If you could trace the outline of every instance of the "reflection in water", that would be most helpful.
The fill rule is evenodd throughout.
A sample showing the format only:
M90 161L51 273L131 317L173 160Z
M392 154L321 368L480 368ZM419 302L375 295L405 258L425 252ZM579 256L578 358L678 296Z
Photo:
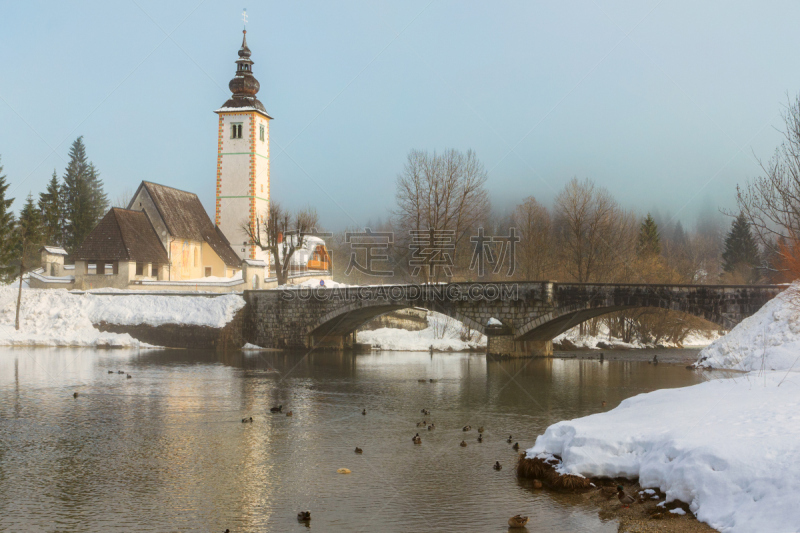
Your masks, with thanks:
M274 353L254 355L175 350L134 353L123 351L0 349L0 530L163 531L305 531L295 518L299 510L312 510L312 531L502 531L509 516L520 513L532 516L528 530L614 532L616 525L599 520L596 510L581 497L532 490L514 477L515 453L505 441L509 434L525 448L551 423L614 408L623 398L659 388L686 386L702 378L676 365L551 359L488 361L481 355L387 352L357 355L316 352L305 357ZM466 425L485 426L483 443L477 443L477 431L460 431ZM292 417L268 412L273 404L294 412ZM422 418L437 425L432 432L415 426ZM420 431L423 445L414 447L410 437ZM352 475L335 474L340 467L350 468ZM254 416L254 424L241 424L242 417ZM496 460L504 465L500 472L491 469ZM437 383L419 383L418 378L437 379ZM352 453L356 445L364 449L363 456ZM430 417L420 414L422 407L432 410ZM133 379L115 373L125 369Z

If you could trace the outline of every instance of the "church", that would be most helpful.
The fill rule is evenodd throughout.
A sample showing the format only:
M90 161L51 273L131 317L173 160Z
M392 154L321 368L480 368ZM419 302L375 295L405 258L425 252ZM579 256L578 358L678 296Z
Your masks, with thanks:
M42 249L42 268L32 273L30 283L33 288L64 288L85 289L109 287L124 289L200 289L220 292L264 288L277 285L270 271L270 256L249 239L243 225L255 226L263 224L268 211L270 199L270 168L269 129L272 118L257 97L260 85L253 73L253 63L244 30L242 44L238 52L235 75L229 84L232 96L214 113L218 114L216 184L214 221L209 217L196 194L149 181L142 181L126 208L111 208L73 254L74 265L65 265L66 251L48 246ZM330 256L323 240L317 237L308 237L305 246L293 255L291 279L296 283L311 278L330 279Z

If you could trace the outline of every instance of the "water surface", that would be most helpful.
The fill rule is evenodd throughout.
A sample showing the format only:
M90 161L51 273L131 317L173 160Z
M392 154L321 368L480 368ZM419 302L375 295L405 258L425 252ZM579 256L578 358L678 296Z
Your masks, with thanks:
M528 531L571 532L614 532L617 524L598 519L597 509L580 497L533 490L514 476L517 454L506 441L509 435L524 449L551 423L608 410L627 397L659 388L684 386L700 382L704 377L676 365L612 360L602 364L592 360L536 359L487 362L483 355L385 352L369 354L251 355L179 350L159 351L30 350L1 348L0 363L0 531L210 531L305 531L294 516L301 510L312 511L311 531L507 531L506 519L519 512L531 516ZM294 416L270 414L269 407L280 404ZM415 427L422 419L437 424L433 432ZM478 426L485 426L484 443L477 443ZM416 447L410 440L419 431L423 444ZM348 476L335 473L342 466L353 471ZM241 424L241 418L253 416L254 424ZM504 466L500 472L491 469L496 460ZM133 378L106 371L128 371ZM353 454L356 445L364 449L363 455ZM420 378L439 380L419 384Z

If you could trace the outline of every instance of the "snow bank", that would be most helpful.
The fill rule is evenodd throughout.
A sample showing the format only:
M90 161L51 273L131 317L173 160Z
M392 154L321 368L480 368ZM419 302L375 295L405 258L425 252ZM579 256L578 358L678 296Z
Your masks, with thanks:
M219 328L224 327L245 304L244 298L237 294L228 294L220 296L206 296L146 295L128 294L119 296L87 294L85 303L90 320L94 323L105 322L122 325L133 325L144 324L155 326L166 324L174 324L204 326Z
M62 289L29 289L23 291L20 332L14 329L16 298L17 291L11 287L0 287L0 345L27 346L120 346L131 347L148 346L127 335L100 332L92 325L102 322L123 325L147 324L154 326L165 324L177 324L222 327L232 320L234 315L246 304L241 296L233 294L210 297L201 296L147 295L126 293L122 295L74 294Z
M50 346L65 347L70 346L93 347L145 347L150 345L142 343L126 334L104 333L95 328L90 320L84 298L70 294L65 290L41 290L31 289L23 291L21 310L20 331L15 330L16 297L17 289L0 286L0 346Z
M598 335L581 335L579 326L570 329L554 338L553 343L557 345L566 340L578 348L597 349L606 349L598 346L602 343L610 345L614 348L631 349L642 349L655 347L656 345L643 343L637 340L631 343L622 340L611 335L606 324L601 323L598 328ZM680 345L669 341L662 341L657 344L662 347L672 348L683 347L702 347L707 346L720 337L719 333L715 331L691 331Z
M800 369L800 283L796 282L766 304L757 312L744 320L723 337L714 342L700 352L697 365L709 368L721 368L748 371L761 369L776 370Z
M638 477L642 487L657 487L667 495L667 502L677 499L687 503L700 520L721 531L742 533L772 531L800 531L800 508L797 504L800 493L800 375L783 372L768 372L760 375L749 374L736 379L717 380L686 388L661 390L627 399L612 411L551 425L527 453L527 457L558 455L563 459L559 471L587 476Z
M426 329L415 331L393 328L381 328L369 331L359 331L357 335L358 342L370 344L374 347L386 350L407 351L428 351L432 346L435 351L465 351L474 350L486 347L486 337L477 332L473 332L473 339L468 341L461 340L462 323L439 313L432 312L427 315L428 325Z

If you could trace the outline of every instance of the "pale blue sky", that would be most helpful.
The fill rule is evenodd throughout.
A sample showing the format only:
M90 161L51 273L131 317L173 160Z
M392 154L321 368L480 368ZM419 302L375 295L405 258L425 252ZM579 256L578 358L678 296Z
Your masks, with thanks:
M691 223L700 207L733 205L735 185L759 173L754 157L768 158L780 140L780 113L788 98L799 93L800 4L793 2L606 2L483 2L411 0L400 2L260 2L249 6L248 40L261 88L259 97L272 116L272 198L289 206L316 205L325 227L338 229L388 215L394 204L394 181L410 149L473 148L487 167L493 204L502 209L531 194L547 203L571 176L588 177L610 189L624 205L642 212L660 207ZM213 111L226 100L241 36L241 2L136 0L128 2L5 2L0 13L0 155L18 206L29 191L41 192L55 167L61 176L70 143L81 134L112 198L145 179L197 192L211 213L215 181L217 118Z

